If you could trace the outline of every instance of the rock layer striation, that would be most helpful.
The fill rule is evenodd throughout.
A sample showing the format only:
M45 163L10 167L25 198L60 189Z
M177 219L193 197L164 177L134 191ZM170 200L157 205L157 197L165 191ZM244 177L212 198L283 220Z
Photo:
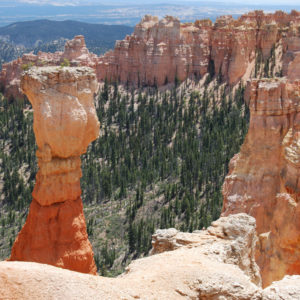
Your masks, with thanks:
M34 109L34 131L38 148L37 155L39 168L36 178L36 182L33 192L33 198L28 217L12 248L10 260L31 261L49 264L85 273L96 274L92 248L88 239L81 197L80 179L81 175L81 166L80 155L86 152L89 143L97 138L99 134L99 125L93 101L94 94L99 86L94 73L92 69L85 67L75 68L43 67L41 68L32 68L23 75L21 83L22 90L26 94Z
M168 82L174 82L175 78L182 81L189 77L200 78L208 73L212 76L217 76L218 80L233 85L237 83L242 79L248 79L254 71L255 61L259 54L265 60L270 56L272 49L284 43L282 58L287 62L293 61L299 46L296 46L300 36L300 12L293 11L289 14L279 11L273 14L265 14L260 10L243 15L237 21L230 16L219 17L214 24L209 20L198 20L193 23L182 23L176 18L168 16L160 20L156 17L146 15L136 27L133 34L122 41L117 41L114 50L107 53L97 60L96 71L99 80L109 79L124 82L130 82L136 85L162 85Z

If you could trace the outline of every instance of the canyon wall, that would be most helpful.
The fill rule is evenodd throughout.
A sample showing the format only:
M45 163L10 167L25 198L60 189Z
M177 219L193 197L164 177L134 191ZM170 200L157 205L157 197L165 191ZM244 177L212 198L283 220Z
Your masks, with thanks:
M175 77L182 81L189 77L199 78L207 73L214 74L222 81L232 86L245 76L247 80L254 69L256 57L260 52L264 60L269 57L272 49L280 43L284 44L283 55L293 56L296 46L293 50L291 45L296 45L295 36L299 39L300 33L300 12L292 11L289 15L280 11L273 14L265 14L261 11L255 11L242 16L236 20L229 16L219 17L214 24L209 20L199 20L193 23L182 23L176 18L168 16L160 20L156 17L146 15L136 27L133 34L122 41L117 42L114 50L107 53L97 61L96 68L97 76L99 80L109 79L132 83L136 85L162 85L168 82L174 82Z
M99 124L94 105L94 94L99 87L93 70L86 67L75 68L63 67L35 67L24 73L21 82L21 88L33 106L34 112L34 131L38 148L37 155L39 168L36 178L36 183L32 194L33 198L25 225L19 233L13 246L9 260L14 261L30 261L49 264L85 273L97 274L93 256L92 246L88 240L81 196L80 180L81 174L81 166L80 155L86 152L89 143L97 138L99 134Z
M81 35L66 43L65 53L27 55L4 66L0 78L0 82L8 87L7 91L18 93L22 66L30 69L23 77L21 86L34 108L34 127L38 148L39 169L28 218L13 247L10 260L20 260L41 262L92 274L96 272L91 245L88 241L80 196L80 154L84 153L88 144L98 136L98 124L91 98L97 87L96 78L89 69L57 67L36 68L31 66L70 64L74 66L83 65L93 67L99 81L106 78L139 85L150 84L162 85L168 81L183 80L189 76L201 77L207 73L214 74L231 85L254 75L255 61L260 54L266 60L276 45L284 78L254 79L248 82L246 96L251 112L249 131L240 152L231 160L229 173L223 187L223 217L245 212L256 219L259 238L256 259L261 271L263 285L267 286L287 275L300 274L300 180L300 75L298 66L300 61L300 16L299 12L267 14L257 11L234 20L230 17L221 17L214 24L205 20L183 25L175 18L169 16L159 21L157 17L145 16L132 35L116 43L115 49L100 57L89 53ZM236 293L230 285L224 288L225 274L209 273L212 269L205 267L202 275L196 276L197 284L188 283L189 290L172 288L169 295L214 297L221 291L224 297ZM194 240L199 244L197 235L190 236L191 243L175 231L168 231L167 239L162 231L154 236L153 253L160 253L169 250L193 248ZM209 247L200 242L212 258L215 252L219 254L217 262L230 263L221 254L217 238L227 239L226 230L214 230L209 228ZM242 286L259 283L254 264L241 262L236 257L231 259L240 269L233 277L247 276L247 283L238 283ZM163 261L169 259L171 273L161 273L161 282L175 274L185 274L184 269L191 263L187 259L176 269L179 256L162 253ZM161 271L161 258L155 258L145 270L144 276L153 270ZM257 285L250 286L250 294L237 299L255 299L256 295L262 295ZM210 260L207 264L226 271L226 276L232 272ZM144 274L136 268L139 277L126 277L136 284ZM233 230L228 240L236 241L240 235ZM235 246L231 244L224 251L234 257L230 249ZM252 249L253 243L245 243L247 249ZM192 254L180 253L194 259L196 254ZM212 279L223 280L221 285ZM200 264L206 259L201 256ZM153 282L153 289L159 288ZM153 273L152 280L158 275ZM216 292L215 286L221 286Z
M264 285L268 285L276 280L280 280L285 274L300 274L300 179L300 80L291 81L286 78L253 80L248 83L246 94L250 107L251 115L248 133L239 153L230 161L230 171L224 182L223 191L224 199L222 216L243 212L255 217L257 224L257 231L259 235L259 247L257 255L257 261L260 267Z
M21 97L19 86L21 72L32 65L40 66L45 65L59 65L68 60L72 66L78 65L89 66L94 69L97 75L98 81L108 80L131 84L136 86L151 85L161 86L168 82L174 82L176 77L180 82L189 77L201 78L207 73L232 86L238 83L240 79L245 80L255 75L255 60L259 57L263 60L269 58L272 50L276 49L279 62L279 71L286 75L289 71L289 65L299 63L300 12L293 11L289 14L279 11L273 14L265 14L261 11L256 11L243 15L236 20L229 16L219 17L214 24L209 20L198 20L193 23L182 23L176 18L168 16L160 20L156 17L146 15L136 27L133 34L121 41L117 41L114 49L99 57L89 52L86 47L83 36L78 36L66 43L64 52L49 53L27 54L17 60L3 65L0 75L0 84L5 90L7 96ZM300 75L296 68L292 68L295 76Z

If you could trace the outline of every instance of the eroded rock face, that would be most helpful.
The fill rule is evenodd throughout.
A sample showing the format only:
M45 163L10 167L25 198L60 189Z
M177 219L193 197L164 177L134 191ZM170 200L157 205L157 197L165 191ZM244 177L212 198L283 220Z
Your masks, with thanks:
M246 80L254 76L255 60L259 53L265 60L270 56L271 50L275 46L282 47L282 54L279 59L282 66L283 75L298 76L298 69L293 66L299 62L300 20L300 13L294 10L289 14L279 11L272 14L266 14L262 11L255 11L241 16L237 21L230 16L219 17L214 24L209 20L198 20L193 23L182 23L176 18L168 16L160 20L156 17L147 15L137 24L133 34L121 41L117 41L114 49L99 57L89 52L85 44L83 36L77 36L72 40L66 43L64 52L28 54L17 60L3 65L3 69L0 75L0 85L6 87L6 95L22 96L19 90L19 81L23 66L33 64L38 66L47 65L59 65L66 59L73 65L89 66L95 69L98 81L109 80L132 84L136 86L149 85L163 85L169 82L174 82L175 78L182 81L189 77L201 78L208 73L218 76L218 79L231 85L235 85L241 79Z
M279 299L292 300L299 299L300 297L300 276L299 276L293 275L295 276L286 276L280 281L273 282L270 286L263 291L262 295L262 299L265 300L275 300Z
M21 88L26 95L33 106L34 112L34 130L37 144L39 149L38 156L46 161L51 160L51 157L65 158L78 156L86 152L87 146L99 135L99 124L93 102L93 97L98 88L98 84L92 69L86 68L75 68L46 67L42 68L34 68L25 73L22 79ZM72 162L69 167L72 168Z
M83 67L77 68L44 67L42 68L33 68L23 75L21 85L22 89L32 104L34 111L34 131L38 148L37 153L39 168L33 193L33 199L28 217L13 246L10 260L31 261L49 264L81 272L95 274L96 270L91 245L88 240L82 206L80 185L81 167L80 155L86 152L88 144L99 136L99 125L93 101L94 94L99 87L92 69Z
M30 210L25 224L23 228L20 232L12 249L10 260L38 262L53 265L59 267L84 273L96 274L93 256L93 252L87 235L82 203L81 198L74 200L68 200L64 202L55 204L48 206L41 206L37 201L33 200L30 206Z
M73 40L67 41L65 45L64 57L65 57L70 60L76 59L82 56L90 54L86 46L84 38L82 35L78 35L80 36L75 36Z
M231 160L229 173L224 182L223 191L224 198L223 207L223 216L236 213L245 212L255 217L257 224L257 231L259 235L259 248L257 254L257 261L260 268L264 286L270 285L273 281L282 279L285 274L300 274L300 190L300 80L292 81L285 78L277 79L252 80L248 85L246 92L251 110L251 116L249 130L240 152Z
M161 20L156 17L146 15L135 29L134 33L123 40L117 42L114 51L110 51L97 60L96 70L99 81L105 78L138 84L153 84L162 85L167 82L173 82L176 76L179 80L184 80L190 76L202 77L205 73L216 74L222 81L232 85L236 84L241 78L248 79L253 71L256 54L261 53L263 58L267 59L270 55L272 47L280 42L284 44L283 53L284 58L286 54L290 57L296 51L289 46L296 45L300 35L298 29L300 25L300 14L294 10L290 15L280 11L273 14L265 14L261 11L255 11L241 16L237 21L230 16L219 17L214 24L208 20L203 20L192 23L180 24L178 19L168 16ZM284 61L291 61L285 57Z
M220 261L238 266L252 281L259 286L261 285L261 280L258 268L255 261L255 245L257 241L255 219L245 214L237 214L227 217L223 217L213 222L211 226L206 230L196 231L192 233L180 232L173 228L162 230L157 230L152 237L152 246L151 255L155 254L175 250L184 246L193 247L197 247L198 252L209 257L210 259Z
M63 63L68 63L74 66L87 66L94 67L94 62L97 57L95 54L89 52L86 46L85 41L83 36L79 35L74 37L74 39L66 42L65 48L64 52L47 53L39 51L37 55L31 53L25 54L20 58L9 63L3 64L0 74L0 86L3 86L6 97L22 98L23 96L20 86L20 81L22 73L34 66L42 67L47 66L59 66Z

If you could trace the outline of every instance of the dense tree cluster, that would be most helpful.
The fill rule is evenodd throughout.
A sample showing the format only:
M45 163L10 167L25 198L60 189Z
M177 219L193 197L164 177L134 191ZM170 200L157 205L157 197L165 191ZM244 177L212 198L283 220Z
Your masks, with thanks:
M0 259L6 258L9 254L10 249L17 233L21 228L25 220L27 213L29 204L31 200L31 194L34 184L35 175L37 168L35 153L35 140L32 128L33 118L32 112L28 110L29 106L22 101L14 101L11 103L0 94L0 192L0 246Z
M82 183L85 201L100 204L109 201L123 201L127 198L126 218L129 252L136 256L147 253L151 246L151 235L156 228L176 227L182 230L192 231L207 226L219 216L222 203L221 187L228 170L229 160L237 153L247 131L249 118L249 111L243 100L244 87L240 86L235 93L223 94L220 101L215 99L217 90L187 93L183 88L160 93L155 88L120 93L116 84L110 85L106 82L99 96L97 110L102 130L102 136L93 143L90 150L84 158L84 173ZM157 186L162 186L161 193L156 193L156 198L163 198L159 201L152 200L146 195ZM150 206L151 200L155 202L154 206Z

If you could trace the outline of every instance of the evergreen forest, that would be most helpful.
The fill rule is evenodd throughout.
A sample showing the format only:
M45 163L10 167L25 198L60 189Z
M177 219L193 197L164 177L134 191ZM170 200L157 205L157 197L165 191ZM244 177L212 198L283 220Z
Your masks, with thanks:
M106 276L114 276L121 273L131 260L148 254L151 247L151 236L156 229L173 227L179 230L191 232L209 226L211 222L219 217L222 206L222 184L227 173L230 159L238 152L248 130L249 110L243 99L245 89L241 83L234 91L214 80L208 79L201 89L193 89L189 81L173 84L168 88L146 87L134 89L105 81L95 99L96 108L101 127L100 137L90 145L88 151L82 158L83 177L81 181L84 209L89 237L92 244L99 273ZM15 238L25 221L28 211L37 168L35 155L36 147L32 128L33 120L33 113L29 102L16 99L9 102L0 94L0 245L0 260L7 258Z

